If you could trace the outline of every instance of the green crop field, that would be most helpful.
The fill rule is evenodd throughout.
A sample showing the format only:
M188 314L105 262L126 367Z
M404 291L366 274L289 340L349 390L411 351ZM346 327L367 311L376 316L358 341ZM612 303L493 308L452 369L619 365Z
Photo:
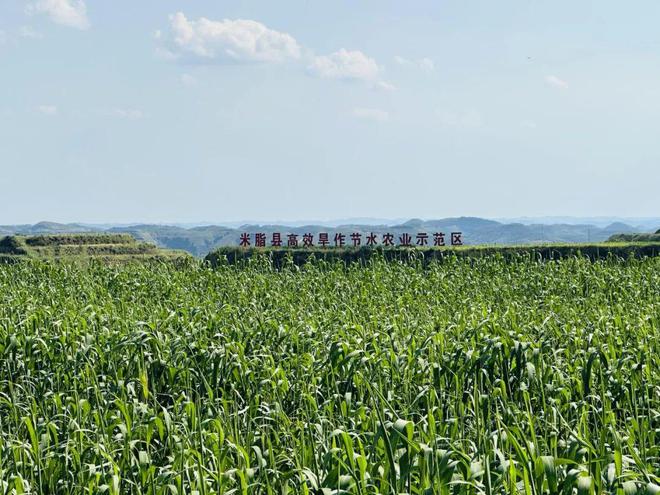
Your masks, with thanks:
M551 261L488 255L474 258L445 257L431 263L388 261L375 257L362 264L317 261L299 266L289 262L275 268L264 256L211 268L199 262L107 265L92 261L86 265L29 261L0 267L0 493L67 494L490 494L660 494L660 257L593 260L573 256Z

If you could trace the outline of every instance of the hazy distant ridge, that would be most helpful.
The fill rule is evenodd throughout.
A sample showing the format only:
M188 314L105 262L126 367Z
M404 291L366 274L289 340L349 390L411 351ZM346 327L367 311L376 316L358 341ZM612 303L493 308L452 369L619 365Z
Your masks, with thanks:
M651 232L660 227L660 219L634 219L645 221L640 228L639 221L632 225L620 221L601 226L589 224L559 223L555 224L531 223L510 223L474 217L460 217L434 220L414 219L394 225L384 223L380 225L353 223L349 220L340 226L338 222L324 222L325 225L263 225L251 224L235 227L212 225L187 228L180 226L166 225L100 226L43 222L32 225L18 225L0 226L0 235L21 234L25 235L55 233L108 232L129 233L139 240L153 243L161 247L185 250L197 256L203 256L216 247L238 244L241 233L265 232L269 238L273 232L302 234L311 232L317 238L319 232L327 232L331 239L337 231L348 235L353 232L382 234L389 232L397 237L405 232L413 235L419 232L427 232L431 237L434 232L448 233L455 231L463 232L465 244L511 244L557 242L594 242L607 240L613 234L640 232Z

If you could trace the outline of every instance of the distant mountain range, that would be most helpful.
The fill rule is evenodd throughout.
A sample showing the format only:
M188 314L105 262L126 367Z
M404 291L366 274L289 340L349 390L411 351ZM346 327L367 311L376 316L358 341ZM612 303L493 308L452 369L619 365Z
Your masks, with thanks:
M272 233L280 232L285 242L287 233L299 234L312 233L317 239L320 232L327 232L331 240L337 232L346 234L348 240L351 233L356 232L366 235L372 232L377 234L392 233L397 240L404 232L414 236L419 232L427 232L431 238L434 232L444 232L448 237L450 232L462 232L464 244L527 244L552 242L573 243L595 242L607 240L612 235L639 232L655 232L660 226L660 219L637 219L629 223L618 221L604 225L600 221L593 224L564 222L548 224L543 222L532 223L522 222L505 222L473 217L459 217L434 220L414 219L394 224L372 224L368 219L350 220L346 223L330 222L306 225L295 223L287 225L269 225L247 224L239 226L228 226L211 225L190 227L171 225L142 224L126 226L74 224L43 222L32 225L16 225L0 226L0 236L16 234L28 235L41 234L97 232L129 233L138 240L152 243L160 247L185 250L196 256L204 256L216 247L239 244L241 233L249 233L253 239L255 233L264 232L270 242Z
M502 223L521 223L526 225L539 224L550 225L557 224L580 225L590 225L603 228L616 223L622 223L633 227L638 231L643 232L657 229L660 224L660 217L607 217L603 216L597 217L574 217L559 216L555 217L525 217L503 218L494 219Z

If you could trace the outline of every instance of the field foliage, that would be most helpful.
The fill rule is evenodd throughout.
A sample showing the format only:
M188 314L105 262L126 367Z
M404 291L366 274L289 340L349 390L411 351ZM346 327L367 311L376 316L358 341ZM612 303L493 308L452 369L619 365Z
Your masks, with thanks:
M253 257L267 256L275 266L283 266L291 263L302 265L312 260L350 263L357 262L364 263L374 259L383 259L391 261L420 262L424 264L456 257L477 258L499 256L509 261L534 260L559 260L565 258L586 257L593 261L610 257L624 258L637 257L654 257L660 255L660 242L627 242L594 243L590 244L547 244L525 245L492 245L445 247L368 247L318 248L277 248L271 247L263 248L221 247L209 253L205 258L212 266L227 263L241 263Z
M220 264L214 270L197 263L108 266L93 262L85 266L28 262L0 267L0 493L143 494L453 494L516 493L527 494L660 493L660 258L590 261L583 258L543 261L488 256L480 258L447 257L442 263L388 262L375 257L363 266L321 262L275 268L268 259L259 256L239 265Z
M608 241L615 242L625 242L648 243L660 243L660 229L656 233L621 234L613 235Z

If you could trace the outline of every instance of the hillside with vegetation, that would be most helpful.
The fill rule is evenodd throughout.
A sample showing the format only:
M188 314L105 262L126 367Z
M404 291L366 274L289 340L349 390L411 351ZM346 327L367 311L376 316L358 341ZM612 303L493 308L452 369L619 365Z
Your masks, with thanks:
M96 259L106 261L154 260L171 260L190 256L185 252L160 249L153 244L142 242L137 242L130 234L111 234L101 233L79 234L64 233L60 234L25 236L7 236L0 239L0 262L13 262L25 259L56 260L85 260Z
M660 242L660 229L653 233L638 233L616 234L610 237L609 240L611 242L636 242L647 243Z

